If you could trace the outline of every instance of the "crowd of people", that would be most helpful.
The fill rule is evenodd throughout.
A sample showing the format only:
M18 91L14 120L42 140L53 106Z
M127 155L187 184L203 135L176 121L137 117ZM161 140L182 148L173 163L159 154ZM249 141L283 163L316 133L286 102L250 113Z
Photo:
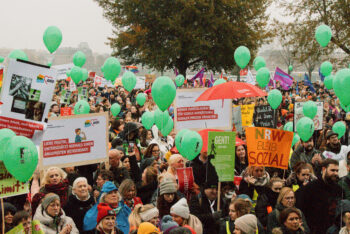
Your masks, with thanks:
M191 162L178 153L175 143L176 131L172 131L168 136L164 136L155 125L149 130L145 129L141 122L141 116L146 111L153 111L157 108L151 97L151 84L144 90L134 90L129 93L122 87L109 88L96 86L91 78L78 85L87 88L90 113L109 112L112 104L119 103L122 111L115 117L110 114L109 145L108 162L97 164L65 168L52 167L45 171L43 178L38 171L32 176L30 194L6 198L4 204L4 228L6 233L21 223L26 233L31 233L31 220L39 221L44 233L72 234L77 233L152 234L156 233L173 234L183 233L212 234L299 233L311 233L315 234L330 233L350 233L350 170L349 125L350 117L339 107L339 101L332 90L325 89L322 83L315 83L315 93L301 83L294 83L290 90L286 91L277 86L283 94L283 100L277 111L277 128L282 129L285 124L293 121L293 107L296 101L323 101L324 106L322 129L315 131L312 138L306 142L300 141L292 147L288 170L254 166L249 166L246 144L237 145L235 149L235 176L241 180L222 183L220 194L218 191L218 176L206 152L202 152ZM60 116L60 107L73 107L78 100L77 92L71 92L68 102L61 103L62 90L69 86L68 81L62 80L57 83L49 116ZM190 192L186 194L179 191L177 169L185 167L193 167L194 183ZM251 104L262 105L267 104L265 97L233 100L233 104ZM332 131L332 125L338 121L345 121L347 128L345 135L338 140L338 134ZM136 95L141 92L147 93L147 101L142 107L136 103ZM192 84L188 81L185 88L199 87L199 83ZM174 117L174 105L169 108L169 115ZM245 142L244 131L236 134Z

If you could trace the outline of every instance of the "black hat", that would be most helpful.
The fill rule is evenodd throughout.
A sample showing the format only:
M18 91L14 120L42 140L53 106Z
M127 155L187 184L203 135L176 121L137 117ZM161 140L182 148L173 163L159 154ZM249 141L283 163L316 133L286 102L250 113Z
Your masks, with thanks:
M332 131L328 131L326 136L327 140L331 137L335 135L337 136L340 134L337 133Z

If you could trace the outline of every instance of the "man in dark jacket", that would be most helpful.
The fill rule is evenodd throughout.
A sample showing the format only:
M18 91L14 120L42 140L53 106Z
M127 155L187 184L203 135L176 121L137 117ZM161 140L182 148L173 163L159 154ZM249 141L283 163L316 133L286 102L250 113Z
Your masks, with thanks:
M331 159L327 159L322 162L322 178L318 180L314 180L301 189L301 199L297 200L297 207L301 209L306 217L307 223L311 230L311 233L319 234L320 233L326 233L327 229L334 223L335 219L335 212L337 203L341 198L342 194L341 187L337 184L338 180L338 175L339 165L338 161Z
M108 152L110 168L109 170L114 174L114 181L118 184L120 185L124 179L130 179L130 176L128 171L126 168L122 167L120 160L121 160L121 155L119 151L115 149L113 149Z
M339 182L339 186L343 189L344 197L345 199L350 200L350 152L347 153L346 164L347 164L346 166L348 173L347 175L342 177Z

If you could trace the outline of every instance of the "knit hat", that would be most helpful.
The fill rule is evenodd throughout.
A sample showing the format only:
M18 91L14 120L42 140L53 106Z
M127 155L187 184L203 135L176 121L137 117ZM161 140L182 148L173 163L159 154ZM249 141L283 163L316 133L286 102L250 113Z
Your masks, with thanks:
M157 207L154 207L152 208L140 213L140 216L143 221L148 221L154 218L159 216L159 209L158 211Z
M99 203L97 207L98 212L97 217L97 224L104 218L107 216L114 216L115 218L116 214L115 212L108 204L104 203Z
M254 234L256 233L257 225L257 219L255 215L249 214L247 214L240 217L235 220L235 226L239 228L239 229L245 233L250 234Z
M328 131L326 136L327 140L332 136L334 135L338 136L338 133L337 133L333 131Z
M41 204L44 210L46 210L50 203L51 203L55 200L56 200L60 201L60 197L56 194L52 194L54 193L50 194L49 194L45 196L42 200L42 203Z
M177 215L185 219L188 219L190 214L190 213L187 201L185 198L181 198L178 202L173 205L170 210L170 213L173 214Z
M138 230L137 234L147 234L156 233L160 233L156 226L155 227L152 223L146 222L142 222L144 223L141 223L138 229Z
M163 217L161 221L161 231L165 232L163 233L165 234L169 233L171 230L179 226L178 225L175 221L174 221L170 215L167 215L163 216Z
M160 195L162 195L168 193L175 193L177 190L176 185L173 180L169 179L170 178L165 178L165 180L164 178L160 184Z
M101 190L102 193L108 193L112 191L117 190L118 192L118 189L113 182L109 181L106 181L103 186Z

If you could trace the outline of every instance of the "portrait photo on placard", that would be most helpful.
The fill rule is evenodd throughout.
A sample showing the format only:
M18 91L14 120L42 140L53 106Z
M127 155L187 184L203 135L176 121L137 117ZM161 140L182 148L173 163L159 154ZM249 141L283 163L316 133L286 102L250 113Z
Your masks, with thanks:
M25 114L26 110L26 108L27 100L21 98L15 97L14 97L12 101L11 110L11 112L22 114Z
M9 95L14 97L15 98L20 98L26 100L28 100L30 92L31 87L32 79L27 77L21 76L14 74L13 73L11 80L9 91Z
M38 121L42 121L43 115L45 108L45 103L37 101L28 101L27 104L26 108L25 117L27 119Z

